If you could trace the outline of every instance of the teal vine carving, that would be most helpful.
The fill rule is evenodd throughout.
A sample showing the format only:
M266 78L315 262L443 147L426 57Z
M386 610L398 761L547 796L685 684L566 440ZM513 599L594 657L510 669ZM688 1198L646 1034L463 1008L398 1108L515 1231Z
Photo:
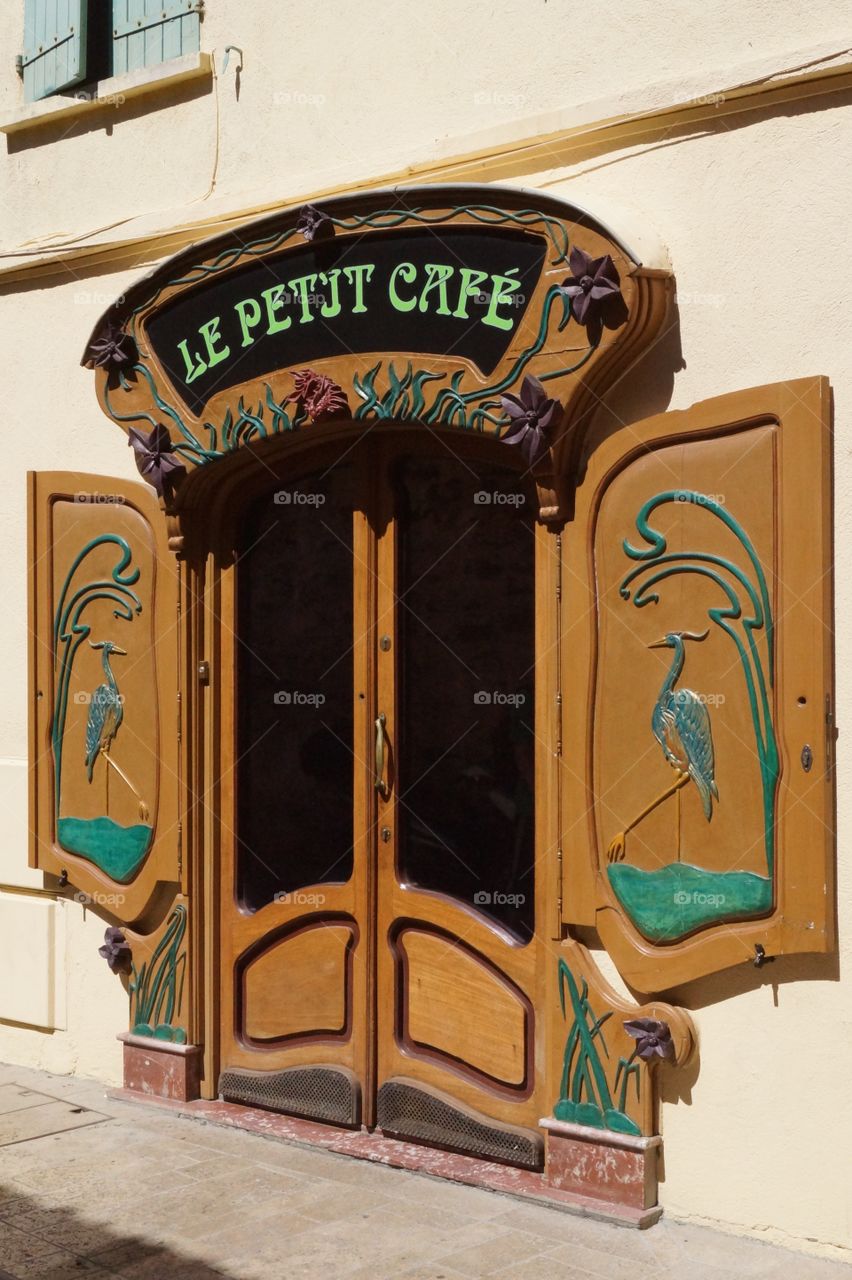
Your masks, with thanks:
M142 611L141 599L132 589L140 577L139 567L131 567L132 551L125 537L107 533L94 538L85 545L71 564L60 593L53 621L54 666L57 673L51 732L51 744L54 766L54 811L59 841L63 848L93 862L114 879L123 883L133 878L150 845L152 828L144 822L124 829L105 815L92 820L60 815L64 740L70 684L76 653L92 632L90 625L82 619L82 614L94 601L106 599L114 604L113 617L129 622ZM74 579L87 557L97 548L114 544L118 551L117 561L107 579L98 579L73 589Z
M206 447L185 423L179 413L160 396L149 370L143 364L136 364L132 370L145 378L153 400L163 416L169 419L177 429L184 443L175 445L174 452L198 465L204 465L221 458L248 443L286 432L297 431L307 420L307 414L296 407L292 416L285 403L276 401L269 384L265 384L265 399L253 408L247 408L242 397L238 403L236 416L228 409L221 424L205 422L202 427L207 433L208 442ZM156 427L159 423L159 419L146 412L122 414L113 409L108 386L104 393L106 406L111 416L118 422L146 421ZM119 383L125 391L129 385L126 374L120 373ZM265 416L268 409L268 421Z
M360 401L354 418L455 426L465 430L500 432L509 422L500 411L500 395L517 381L530 361L544 347L554 306L558 300L563 310L556 332L562 332L571 317L571 299L555 284L546 292L537 334L530 346L520 353L509 372L495 384L463 392L461 386L466 370L455 371L449 385L436 390L430 402L425 393L426 384L443 380L447 375L409 366L400 374L391 361L386 372L386 386L380 387L381 361L362 377L353 377L352 396ZM138 362L117 376L122 390L129 389L132 377L143 377L162 419L145 412L121 413L114 408L109 386L104 393L107 410L117 423L146 422L155 427L164 418L175 428L180 439L174 451L195 465L208 465L250 442L298 429L308 420L304 413L289 414L286 403L277 403L268 384L261 402L247 407L241 399L235 416L229 408L220 423L205 421L201 427L202 439L189 427L179 411L160 397L145 363ZM511 225L543 228L553 250L552 266L567 262L569 239L561 222L533 209L506 211L489 205L458 205L448 212L431 213L425 208L379 210L364 216L332 217L328 220L339 230L390 229L412 220L427 225L442 223L462 213L485 225ZM258 257L278 250L300 234L295 225L244 245L233 245L216 256L209 264L200 265L163 285L154 300L167 288L197 283L231 267L245 257ZM539 375L543 382L575 372L589 360L597 347L591 343L575 362ZM130 330L139 350L138 317L152 303L150 298L130 314Z
M775 813L780 764L769 694L774 684L774 624L765 573L750 538L735 517L711 497L689 490L666 490L645 501L636 518L636 527L646 546L634 547L626 539L622 547L627 557L640 563L626 574L620 586L620 596L640 608L659 601L658 585L680 574L695 574L711 580L722 592L728 603L708 608L708 617L733 642L743 675L753 726L761 779L766 877L742 871L712 871L686 864L646 871L623 864L610 865L606 871L617 896L644 933L652 939L670 941L716 919L733 919L759 916L771 908L775 857ZM665 536L649 524L654 512L667 503L689 503L725 525L743 549L747 563L745 567L719 555L695 551L669 552Z
M596 1017L589 1003L587 981L583 979L580 988L564 958L560 957L558 963L559 996L563 1019L567 1016L565 993L567 987L573 1016L565 1046L559 1098L554 1107L554 1116L563 1121L640 1136L642 1130L626 1112L628 1089L632 1077L634 1082L637 1104L640 1099L640 1063L621 1057L617 1065L612 1091L601 1054L610 1058L602 1028L614 1011L609 1010ZM618 1106L613 1101L613 1092L618 1093Z
M412 220L423 225L431 225L444 222L460 214L465 214L486 225L504 225L508 223L523 227L543 226L555 253L552 264L556 266L567 261L569 244L567 233L560 222L536 210L528 209L513 212L486 205L458 205L448 212L440 212L430 215L424 207L381 210L366 215L343 218L326 215L334 227L343 230L360 230L365 227L377 230L390 229ZM245 244L234 245L223 251L210 263L193 268L186 275L173 279L160 289L197 283L234 265L243 257L256 257L276 251L300 234L294 222L293 226ZM133 318L146 306L147 302L133 312Z
M128 987L131 1000L131 1030L133 1034L182 1044L186 1042L187 1036L185 1029L172 1021L181 1008L187 956L181 949L186 930L187 914L185 906L178 904L172 911L163 935L149 960L144 963L138 971L134 962Z

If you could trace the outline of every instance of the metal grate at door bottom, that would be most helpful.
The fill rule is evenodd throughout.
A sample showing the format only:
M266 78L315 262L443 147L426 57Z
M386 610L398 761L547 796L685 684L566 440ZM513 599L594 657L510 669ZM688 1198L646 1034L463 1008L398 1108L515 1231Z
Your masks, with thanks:
M339 1068L323 1067L288 1068L278 1072L259 1072L238 1068L222 1071L219 1081L219 1095L224 1100L339 1125L354 1126L360 1123L360 1090L357 1080L348 1072Z
M390 1135L487 1159L535 1170L543 1168L543 1141L539 1135L519 1128L496 1126L486 1118L449 1104L440 1097L417 1086L400 1081L388 1081L379 1089L377 1103L377 1126Z

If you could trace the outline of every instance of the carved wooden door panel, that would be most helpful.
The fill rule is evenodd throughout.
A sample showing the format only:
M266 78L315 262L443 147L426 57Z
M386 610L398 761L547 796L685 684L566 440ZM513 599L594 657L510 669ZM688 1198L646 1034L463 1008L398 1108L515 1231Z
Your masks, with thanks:
M378 883L377 1124L389 1133L532 1167L540 1164L535 1053L536 911L535 802L535 513L533 487L498 454L467 455L432 441L432 447L389 452L385 459L387 518L378 551L378 696L376 728L376 785L379 804Z
M29 591L30 865L56 877L76 900L109 921L103 953L123 974L129 997L129 1028L138 1035L184 1043L196 1033L188 993L189 954L194 925L189 909L182 838L180 712L181 619L179 609L181 568L168 548L165 519L149 488L112 477L40 472L29 474Z
M30 704L30 864L58 877L111 915L129 924L159 913L153 900L178 893L182 877L178 740L179 568L167 547L165 524L154 495L146 487L114 478L39 472L29 476Z
M356 1124L362 1121L364 1092L370 1078L370 818L371 792L354 745L367 737L369 685L365 660L372 627L369 579L361 571L374 538L368 520L362 451L354 448L341 458L316 459L271 489L269 479L239 514L233 628L223 651L223 689L234 697L233 716L226 700L221 892L221 1093L225 1098L335 1123Z
M569 549L575 567L565 599L566 633L574 661L564 674L575 711L568 723L567 749L586 763L583 777L566 773L567 811L577 817L570 833L565 899L569 921L595 925L624 977L640 991L660 991L737 963L756 963L781 954L830 951L833 945L832 664L830 493L830 393L825 379L810 379L740 392L633 425L611 438L593 454L578 500Z
M518 475L512 454L477 441L475 453L430 437L424 445L365 438L258 496L242 516L236 575L235 701L233 834L225 832L221 907L222 1033L220 1091L224 1097L330 1122L374 1126L393 1134L534 1167L541 1161L535 1069L536 905L534 771L535 510L531 485Z

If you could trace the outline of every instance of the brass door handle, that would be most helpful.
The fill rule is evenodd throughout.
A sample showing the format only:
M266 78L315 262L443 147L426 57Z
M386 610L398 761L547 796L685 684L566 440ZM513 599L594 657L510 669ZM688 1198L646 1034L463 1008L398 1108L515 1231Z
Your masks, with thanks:
M387 799L389 794L389 786L384 779L385 761L385 732L386 716L382 712L375 721L376 733L375 763L376 769L375 789L381 795L383 799Z

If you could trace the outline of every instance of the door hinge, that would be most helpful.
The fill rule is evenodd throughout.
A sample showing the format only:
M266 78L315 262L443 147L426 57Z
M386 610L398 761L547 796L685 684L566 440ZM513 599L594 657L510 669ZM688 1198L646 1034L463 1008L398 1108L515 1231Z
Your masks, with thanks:
M183 851L182 828L182 822L178 822L177 827L177 857L178 875L182 880L183 872Z
M834 769L835 745L836 731L831 695L827 694L825 700L826 768L826 776L829 778L833 777Z
M23 54L18 54L15 58L15 71L19 78L23 78L24 72L24 59Z
M200 685L204 687L209 686L210 680L210 663L206 660L198 661L197 670L197 676Z
M561 941L562 937L563 907L563 851L561 845L557 846L556 861L556 875L557 879L556 888L556 917L554 939Z

